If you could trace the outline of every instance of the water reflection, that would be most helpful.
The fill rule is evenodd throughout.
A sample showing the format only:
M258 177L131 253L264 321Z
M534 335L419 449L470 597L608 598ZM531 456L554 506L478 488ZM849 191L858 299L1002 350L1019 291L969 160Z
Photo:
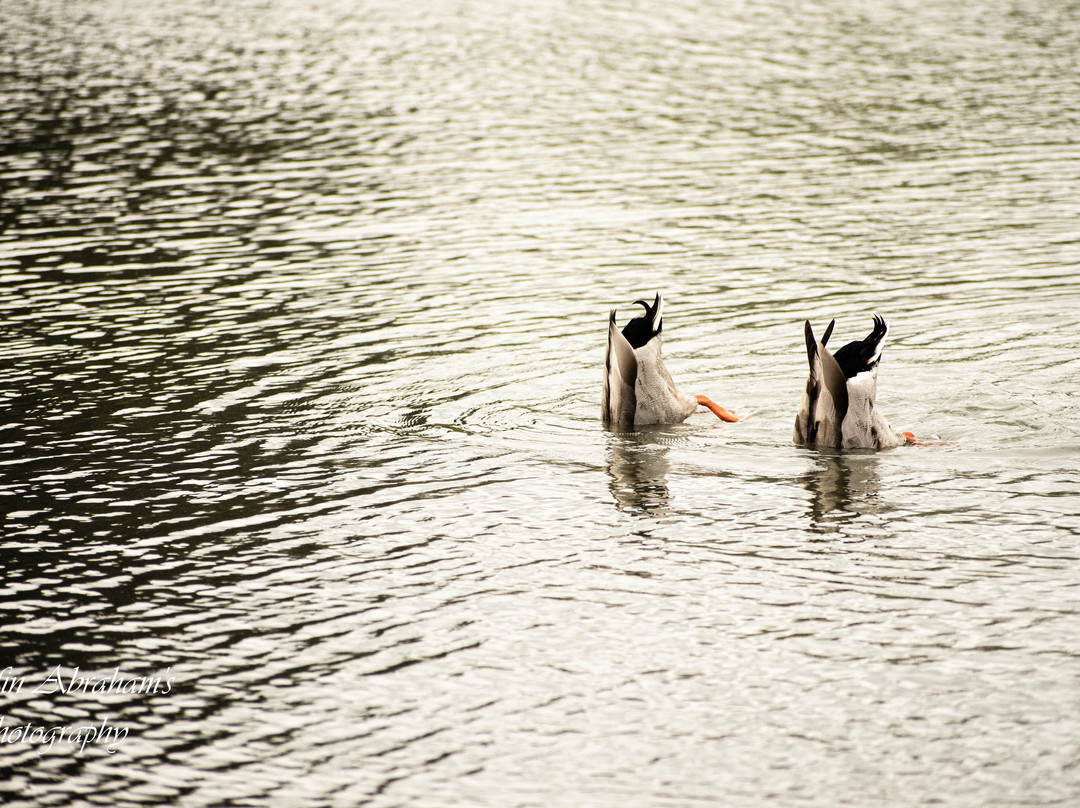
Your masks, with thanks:
M0 323L4 354L0 516L0 668L42 678L54 668L181 675L170 698L101 703L60 694L0 698L0 725L96 723L108 713L132 733L116 757L42 756L8 739L0 766L0 804L37 806L123 793L131 804L473 804L783 802L993 802L1010 783L1032 804L1065 804L1077 791L1076 644L1076 423L1080 183L1077 7L1020 15L1009 2L870 4L630 2L528 4L183 0L157 15L136 4L6 1L0 35ZM791 447L789 425L806 373L796 323L877 311L896 319L883 384L904 425L963 439L956 451L839 456ZM669 292L672 372L684 385L757 409L755 422L721 429L704 412L682 427L603 433L596 410L602 352L595 313L633 288ZM845 533L882 552L832 553Z
M608 447L606 468L610 478L609 487L619 510L638 514L661 515L667 513L670 505L670 496L667 484L667 475L669 471L668 448L663 439L672 432L669 427L656 427L628 433L609 431L611 440Z
M818 456L817 467L802 477L803 485L811 495L809 514L816 528L825 532L835 532L856 517L866 514L877 514L881 508L879 494L881 482L878 469L879 459L876 453L841 453L821 451Z

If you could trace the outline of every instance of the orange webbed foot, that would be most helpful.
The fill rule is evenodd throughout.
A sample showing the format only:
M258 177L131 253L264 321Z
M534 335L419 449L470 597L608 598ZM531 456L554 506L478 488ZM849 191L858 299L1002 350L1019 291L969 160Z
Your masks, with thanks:
M915 437L913 433L905 431L906 432L902 432L908 444L918 446L945 446L952 445L952 442L939 440L922 440Z
M732 423L745 420L751 416L740 417L703 395L697 395L695 398L699 404L704 406L711 410L717 417L726 422Z

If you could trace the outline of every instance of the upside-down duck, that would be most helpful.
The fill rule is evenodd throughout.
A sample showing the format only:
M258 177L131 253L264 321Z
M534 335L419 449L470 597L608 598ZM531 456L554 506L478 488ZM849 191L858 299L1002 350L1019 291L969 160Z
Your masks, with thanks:
M903 432L892 427L876 407L876 382L883 345L888 331L888 325L884 318L875 315L873 331L864 339L848 343L831 355L826 346L836 321L830 322L820 341L815 339L810 323L806 320L804 331L810 371L795 424L793 439L796 443L836 449L879 449L892 448L905 443L920 443L911 432Z
M602 394L602 418L604 423L631 426L681 423L702 404L724 421L735 422L742 419L703 395L690 395L678 390L661 356L662 311L663 301L659 291L652 305L643 300L634 301L645 308L645 314L630 320L620 332L616 324L616 309L611 309L605 360L605 373Z

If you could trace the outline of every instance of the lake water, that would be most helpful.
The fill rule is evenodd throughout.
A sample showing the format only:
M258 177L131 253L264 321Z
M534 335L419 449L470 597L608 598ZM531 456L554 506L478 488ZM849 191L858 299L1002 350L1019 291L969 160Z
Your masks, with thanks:
M0 795L8 806L606 806L1073 805L1080 796L1080 9L1067 2L565 0L136 2L0 0L0 264L2 587L0 626ZM869 333L874 312L892 322L879 379L879 406L895 426L948 445L835 455L793 446L792 426L807 372L802 323L837 321L834 346ZM665 294L665 353L677 382L753 419L725 425L703 409L682 425L624 433L600 426L599 395L608 310ZM92 724L98 736L80 748L71 735Z

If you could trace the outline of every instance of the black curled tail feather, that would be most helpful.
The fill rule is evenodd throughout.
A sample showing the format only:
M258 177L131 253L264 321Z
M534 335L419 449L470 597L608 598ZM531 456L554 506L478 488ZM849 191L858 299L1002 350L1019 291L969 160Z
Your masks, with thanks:
M860 373L873 370L880 360L883 344L888 332L888 325L886 320L878 314L873 317L873 330L863 340L850 342L835 352L834 356L846 378L852 378Z
M651 306L646 300L636 300L635 304L643 306L645 310L644 315L630 320L622 330L622 334L634 350L643 347L652 339L662 332L661 294L657 292L655 299Z

